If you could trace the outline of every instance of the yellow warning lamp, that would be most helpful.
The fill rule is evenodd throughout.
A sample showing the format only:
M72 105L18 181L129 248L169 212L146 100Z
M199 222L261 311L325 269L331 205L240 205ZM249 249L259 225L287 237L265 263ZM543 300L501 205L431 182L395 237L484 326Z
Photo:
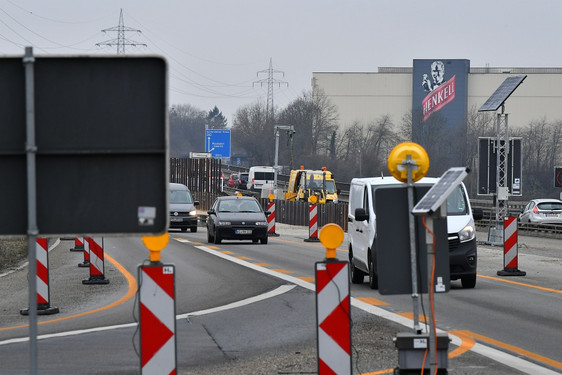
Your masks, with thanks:
M318 200L318 197L315 195L311 195L310 197L309 195L308 202L311 204L316 204Z
M273 202L274 198L275 198L274 194L269 194L268 197L269 201L272 202Z
M304 170L304 165L301 165L300 168L302 170Z
M149 249L150 253L150 262L159 262L161 258L160 254L161 250L165 248L169 241L169 233L167 232L163 234L158 236L142 236L142 240L145 246Z
M236 196L242 196L242 193L238 192L237 191Z
M319 236L320 241L326 248L326 259L336 259L336 249L343 243L344 237L344 232L342 228L338 225L333 223L329 223L324 226L320 229Z
M411 168L412 172L412 182L416 182L422 178L427 174L430 164L428 155L424 148L417 143L409 142L404 142L394 147L389 154L387 164L390 174L398 180L405 183L408 182L408 168Z

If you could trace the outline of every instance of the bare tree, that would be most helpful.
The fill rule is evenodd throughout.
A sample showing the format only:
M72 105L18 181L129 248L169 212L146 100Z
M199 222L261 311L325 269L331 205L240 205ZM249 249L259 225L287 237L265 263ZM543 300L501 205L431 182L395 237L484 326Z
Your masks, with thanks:
M232 142L247 153L251 165L273 165L274 155L273 125L267 121L266 105L259 100L258 102L239 108L235 113L232 129Z
M170 156L175 157L187 157L190 152L200 152L204 151L205 123L206 112L187 104L174 106L169 110L170 142Z

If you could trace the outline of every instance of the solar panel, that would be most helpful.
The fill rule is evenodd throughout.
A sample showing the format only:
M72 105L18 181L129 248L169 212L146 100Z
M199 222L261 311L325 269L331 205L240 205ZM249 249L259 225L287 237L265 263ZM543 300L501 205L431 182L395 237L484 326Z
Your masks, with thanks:
M496 111L508 98L523 81L528 75L523 75L521 76L512 76L505 79L505 80L480 108L478 112L485 111Z
M463 167L455 167L448 170L441 176L439 180L421 199L411 211L415 215L430 215L435 212L444 203L447 198L462 181L468 173L468 169Z

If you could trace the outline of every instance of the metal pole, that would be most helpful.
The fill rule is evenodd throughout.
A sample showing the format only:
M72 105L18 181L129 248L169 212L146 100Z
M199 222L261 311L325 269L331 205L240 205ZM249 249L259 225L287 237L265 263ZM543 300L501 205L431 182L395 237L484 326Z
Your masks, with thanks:
M277 186L277 182L278 178L277 179L278 169L278 159L279 139L279 131L277 127L275 129L275 160L274 167L275 171L274 176L274 193L276 197Z
M415 218L411 213L414 206L414 186L412 176L412 169L415 164L410 155L407 155L407 158L405 162L407 170L408 209L409 219L410 249L410 258L412 281L412 293L414 329L415 333L421 333L421 328L419 324L419 304L418 300L417 265L416 243L415 238Z
M38 234L36 204L36 156L37 148L35 143L34 98L34 59L32 47L26 47L23 62L25 69L26 118L26 149L27 171L28 223L28 231L29 289L29 320L30 374L34 375L37 374L37 307L36 272L36 238Z
M428 296L430 296L430 307L431 311L429 321L429 325L430 337L428 345L429 345L430 374L435 374L437 364L435 358L435 345L437 338L435 334L432 317L434 316L434 304L431 303L431 296L434 292L433 287L432 271L433 265L433 239L431 233L426 233L427 257L427 269L428 291ZM426 225L429 231L434 232L433 225L433 221L432 217L428 215L424 218L426 218ZM441 209L440 207L439 213Z

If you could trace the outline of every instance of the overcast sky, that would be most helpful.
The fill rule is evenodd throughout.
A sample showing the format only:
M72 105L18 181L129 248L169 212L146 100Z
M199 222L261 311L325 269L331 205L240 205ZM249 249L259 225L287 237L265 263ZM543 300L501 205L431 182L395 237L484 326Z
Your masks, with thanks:
M274 86L274 105L280 109L311 88L312 72L376 72L379 66L412 66L412 59L470 59L471 66L534 67L562 67L562 21L562 0L445 0L433 1L407 0L340 0L79 0L0 0L0 55L23 55L25 46L33 46L35 55L116 54L117 47L95 45L118 38L116 32L103 33L102 30L118 26L121 8L126 28L140 29L142 33L126 32L125 38L148 46L126 46L126 54L156 54L165 57L169 65L169 105L190 104L207 112L216 105L227 118L230 125L237 108L261 100L265 103L267 98L267 71L271 59L275 70L280 71L273 76L280 83Z

